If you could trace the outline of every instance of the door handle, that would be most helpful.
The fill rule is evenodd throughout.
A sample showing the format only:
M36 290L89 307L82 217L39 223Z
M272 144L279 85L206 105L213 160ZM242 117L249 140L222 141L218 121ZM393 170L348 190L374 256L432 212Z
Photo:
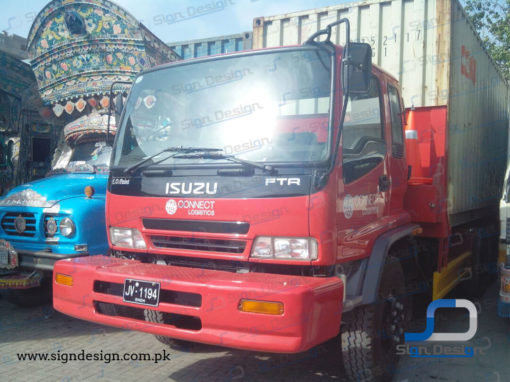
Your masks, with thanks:
M387 175L383 175L379 177L379 192L383 192L388 190L390 187L391 182L389 177Z

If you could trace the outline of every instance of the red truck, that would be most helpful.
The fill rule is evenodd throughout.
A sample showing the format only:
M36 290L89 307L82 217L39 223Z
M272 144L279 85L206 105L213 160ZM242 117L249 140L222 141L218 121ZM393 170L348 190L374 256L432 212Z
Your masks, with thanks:
M475 264L487 260L480 248L491 241L479 234L499 225L492 207L453 223L448 211L448 172L459 163L448 163L448 106L409 109L407 121L397 80L371 63L372 51L369 44L350 42L348 19L342 19L315 33L303 45L250 51L164 65L139 74L130 92L114 144L105 213L112 256L94 256L56 262L54 270L54 308L66 314L98 323L152 333L165 344L176 344L188 341L256 351L287 353L303 352L330 339L349 379L391 377L398 359L394 348L402 342L411 311L411 295L430 289L434 298L441 298L459 282L474 275ZM345 26L347 44L341 47L330 42L332 28Z

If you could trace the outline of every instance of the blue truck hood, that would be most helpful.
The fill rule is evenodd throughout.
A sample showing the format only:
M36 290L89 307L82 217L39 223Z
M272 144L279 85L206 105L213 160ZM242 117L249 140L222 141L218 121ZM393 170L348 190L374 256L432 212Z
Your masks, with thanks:
M47 208L52 206L62 200L74 197L84 197L84 188L87 186L93 186L95 190L95 195L105 195L108 176L107 174L88 174L74 173L72 174L65 174L57 175L27 183L14 188L4 197L0 201L0 206L4 207L9 206L40 207Z

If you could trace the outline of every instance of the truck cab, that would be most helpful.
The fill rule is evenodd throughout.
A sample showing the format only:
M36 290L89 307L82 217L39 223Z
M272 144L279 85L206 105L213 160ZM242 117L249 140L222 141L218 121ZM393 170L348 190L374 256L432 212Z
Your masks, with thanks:
M20 305L30 305L41 301L41 295L51 295L46 289L54 264L57 260L106 253L108 249L105 225L104 210L106 187L108 176L111 148L106 141L107 116L93 113L76 120L65 126L62 139L55 153L52 169L47 177L13 188L0 201L0 270L2 289L8 289L7 297L10 301ZM113 123L110 130L115 133L115 127Z

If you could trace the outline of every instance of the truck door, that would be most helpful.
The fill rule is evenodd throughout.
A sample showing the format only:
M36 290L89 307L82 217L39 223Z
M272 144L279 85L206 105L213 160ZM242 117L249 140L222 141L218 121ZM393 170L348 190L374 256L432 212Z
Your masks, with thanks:
M386 120L391 124L387 130L391 131L391 153L389 157L389 167L391 175L391 191L389 199L389 214L396 214L403 209L404 196L407 188L407 176L408 172L407 163L404 153L404 149L405 145L403 128L404 124L403 120L404 116L403 106L398 88L395 84L388 83L387 88L389 103L389 111L390 117Z
M337 207L337 229L339 244L337 256L341 258L362 257L366 252L366 240L377 237L386 224L382 219L387 216L388 194L390 187L387 158L387 140L385 136L384 107L381 81L373 75L370 91L366 94L350 94L342 133L341 146L341 167L338 172Z

